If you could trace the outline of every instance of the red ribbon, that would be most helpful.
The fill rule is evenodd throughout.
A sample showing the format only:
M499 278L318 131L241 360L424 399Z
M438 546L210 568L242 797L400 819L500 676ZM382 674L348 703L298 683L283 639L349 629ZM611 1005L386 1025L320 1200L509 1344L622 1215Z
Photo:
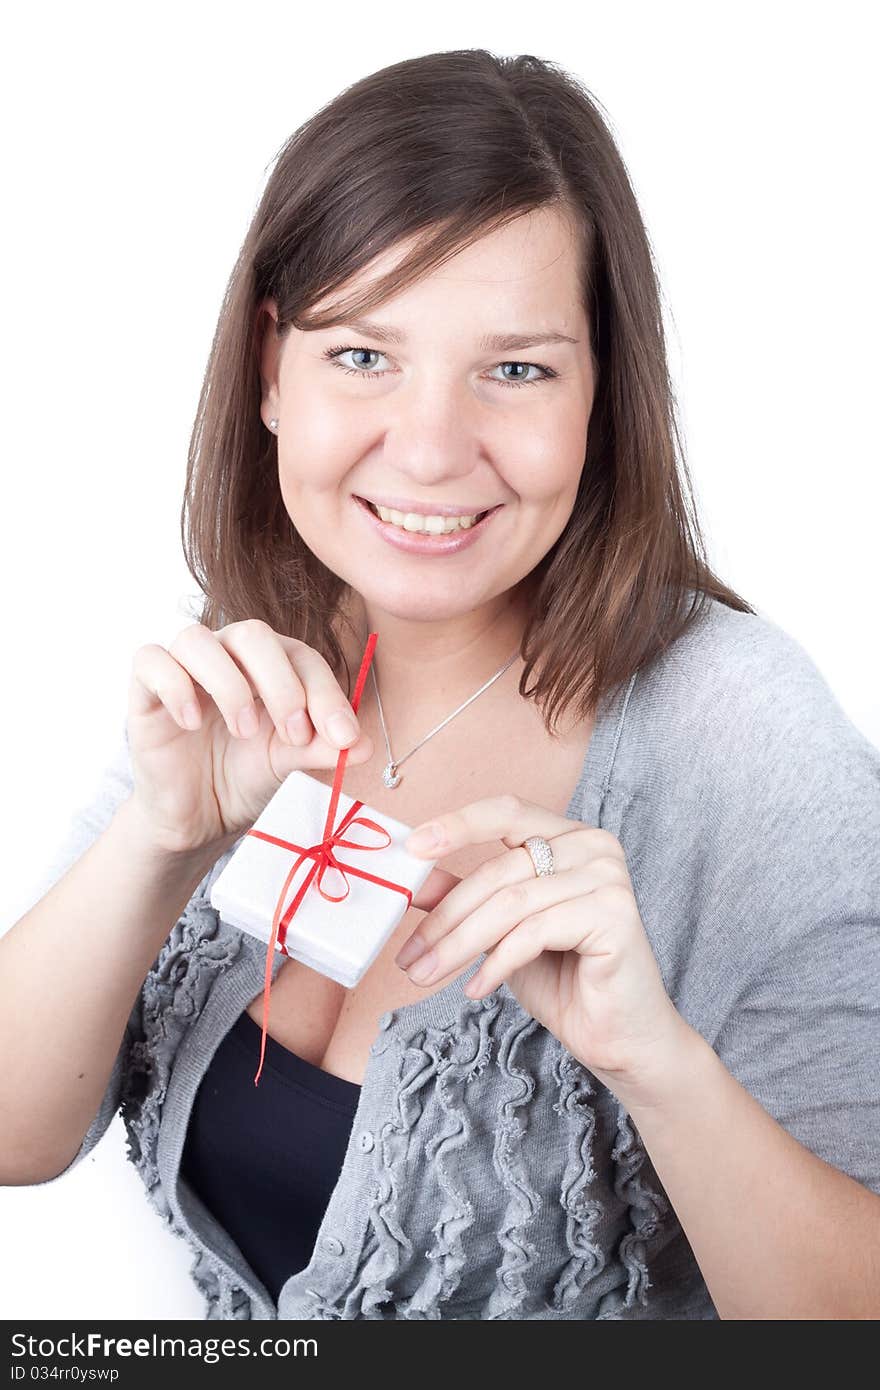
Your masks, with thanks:
M285 942L288 926L317 875L317 889L328 902L341 902L351 891L345 871L381 886L401 893L406 897L408 907L412 902L412 892L404 886L371 874L352 865L339 862L334 852L335 848L351 848L374 851L385 848L392 842L388 831L376 822L356 815L364 803L356 799L335 828L331 830L339 798L348 751L345 747L339 754L325 822L323 840L315 845L304 847L254 829L246 833L293 852L298 855L287 876L276 903L266 958L260 1064L253 1083L258 1085L264 1062L269 1014L273 959L277 940L286 955ZM351 702L353 710L357 711L376 643L378 634L374 632L369 635ZM342 838L342 832L356 823L386 836L384 844L366 845ZM282 917L281 912L289 885L306 857L314 860L295 897ZM345 892L336 898L321 887L324 873L331 866L337 869L345 882Z

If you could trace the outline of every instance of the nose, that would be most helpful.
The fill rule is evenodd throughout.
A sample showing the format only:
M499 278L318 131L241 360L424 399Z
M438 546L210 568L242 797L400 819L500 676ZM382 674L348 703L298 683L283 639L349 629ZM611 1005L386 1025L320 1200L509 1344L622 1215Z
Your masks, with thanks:
M469 477L484 456L474 402L460 384L445 378L442 372L435 372L430 381L409 382L384 399L381 407L387 410L382 459L388 466L388 479L407 479L427 493L443 484L447 485L446 498L455 500L452 484L456 479Z

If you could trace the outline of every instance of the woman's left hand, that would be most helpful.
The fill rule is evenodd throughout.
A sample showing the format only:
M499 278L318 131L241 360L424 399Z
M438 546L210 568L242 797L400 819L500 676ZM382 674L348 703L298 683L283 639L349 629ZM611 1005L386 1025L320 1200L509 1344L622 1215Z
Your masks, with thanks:
M427 985L464 970L483 952L488 954L465 993L478 998L505 982L524 1008L559 1039L567 1050L618 1095L625 1089L649 1097L651 1084L689 1029L668 995L641 919L621 844L612 833L567 818L511 794L476 801L430 822L442 832L439 844L420 844L415 830L404 845L408 853L436 858L467 846L499 840L508 848L463 878L435 867L412 903L428 912L395 959L416 983ZM555 873L538 877L524 840L533 835L546 837L554 853ZM424 949L414 970L418 946Z

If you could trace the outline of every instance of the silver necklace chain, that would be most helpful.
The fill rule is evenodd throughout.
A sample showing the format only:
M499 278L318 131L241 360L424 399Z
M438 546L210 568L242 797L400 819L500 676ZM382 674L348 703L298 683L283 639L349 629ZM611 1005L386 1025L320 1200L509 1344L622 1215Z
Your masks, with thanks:
M497 680L512 664L520 653L518 649L500 669L481 687L451 714L427 734L418 744L399 760L395 761L392 752L373 663L370 667L388 756L388 762L382 773L383 784L390 789L396 788L402 780L397 769L433 736L448 724L456 715L460 713Z

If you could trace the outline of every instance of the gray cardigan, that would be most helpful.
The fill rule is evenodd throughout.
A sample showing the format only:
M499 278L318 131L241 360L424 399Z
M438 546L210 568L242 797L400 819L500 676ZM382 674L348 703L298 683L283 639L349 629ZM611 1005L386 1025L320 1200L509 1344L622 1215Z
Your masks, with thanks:
M379 1021L344 1161L307 1267L291 1271L276 1306L236 1245L178 1173L193 1098L215 1050L263 982L265 947L218 918L207 896L226 854L199 885L148 974L129 1021L102 1104L71 1167L89 1153L121 1107L130 1155L155 1210L195 1254L190 1273L206 1298L206 1318L711 1319L718 1317L697 1263L624 1106L502 987L473 1002L462 991L479 961L437 994L385 1013ZM825 1160L880 1194L880 752L853 726L804 648L767 618L733 611L712 600L688 632L604 702L567 815L612 831L624 848L641 915L673 1002L734 1075L797 1140ZM125 744L92 803L78 814L40 892L45 892L100 833L132 786Z

